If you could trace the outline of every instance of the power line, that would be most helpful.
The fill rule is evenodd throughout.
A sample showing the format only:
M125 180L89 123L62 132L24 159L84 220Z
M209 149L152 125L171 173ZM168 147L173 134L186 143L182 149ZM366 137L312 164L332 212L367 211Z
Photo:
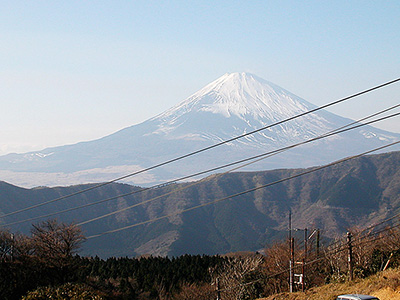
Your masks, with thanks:
M2 225L4 227L22 223L52 216L68 212L102 203L131 195L155 188L164 186L179 181L221 169L234 165L252 160L255 160L227 171L216 175L217 176L221 176L257 162L261 160L283 152L292 148L324 138L351 130L399 115L400 113L397 113L361 124L359 122L378 115L400 106L399 104L389 108L358 120L319 136L302 142L258 155L231 163L207 170L190 175L162 184L151 187L145 188L135 191L105 199L79 206L48 214L9 223ZM186 189L205 181L209 178L185 186L179 189L158 196L110 213L91 219L91 222L97 220L110 216L115 214L161 198ZM80 226L90 222L81 222ZM349 127L353 124L359 124L355 126Z
M272 155L277 154L297 146L313 141L333 135L339 133L366 125L373 121L365 124L359 125L339 131L335 131L304 142L299 143L295 145L282 148L271 152L267 152L266 154L258 155L249 159L259 158L254 161L217 175L217 176L221 176L228 173L248 165L254 163L271 156ZM203 180L186 186L179 189L175 191L172 191L166 194L162 195L156 197L121 209L95 218L90 219L90 220L78 223L77 225L83 225L115 214L124 211L131 209L138 206L155 200L173 193L181 191L205 181ZM396 113L395 116L400 114L400 113ZM205 180L211 180L209 178ZM268 155L267 157L263 156Z
M392 226L388 228L383 228L385 229L376 232L372 232L371 229L388 222L400 216L400 213L397 214L380 222L367 227L362 230L358 232L353 233L353 237L356 239L361 239L369 237L372 235L377 235L386 231L390 230L394 228L400 227L400 223ZM343 242L340 240L336 241L327 247L330 247ZM361 234L366 231L370 229L370 232L366 234ZM343 245L340 245L336 248L339 248ZM345 244L344 247L348 247ZM345 241L344 244L346 243Z
M264 280L268 280L269 279L288 272L290 271L290 268L287 268L283 270L269 275L264 278L260 278L252 281L250 282L238 284L232 287L227 288L223 289L219 289L219 291L224 292L229 291L241 286L245 286L253 284ZM311 261L305 262L304 263L305 266L313 264L319 261L327 259L326 255L330 255L327 252L324 257L317 258ZM336 253L346 250L347 250L347 246L345 245L344 245L342 250L338 248L333 251ZM294 266L293 269L299 268L301 266ZM330 252L334 252L332 251L330 250Z
M393 216L378 223L372 225L357 233L356 234L356 235L360 235L367 230L370 230L378 226L388 222L400 216L400 213L398 213Z
M166 161L141 170L119 177L107 182L101 183L85 189L51 200L39 204L33 205L4 215L1 217L5 217L17 214L26 211L65 199L107 185L139 174L177 161L197 154L217 147L222 145L239 139L244 137L267 129L284 123L306 115L326 108L370 92L400 81L400 78L395 79L379 85L357 93L335 101L308 111L288 118L263 127L238 136L189 153Z
M281 271L274 273L263 278L260 278L249 282L238 284L234 286L228 287L230 288L219 289L220 292L224 292L232 290L238 287L251 285L264 280L268 280L269 279L288 272L291 270L288 268ZM335 249L330 249L326 252L324 256L315 259L310 261L304 262L304 265L311 265L317 262L328 259L327 256L331 255L332 254L336 254L343 251L348 250L348 244L347 246L345 242L343 244L338 247L333 248ZM359 246L379 240L384 238L384 236L380 236L372 240L369 240L361 242L357 242L353 243L353 247L355 247ZM400 224L397 225L385 230L389 230L395 228L400 227ZM337 242L336 242L326 247L328 248L332 245L337 244ZM365 227L365 229L363 231L367 229ZM297 268L299 267L298 265Z
M243 191L229 196L218 199L205 203L189 208L185 209L166 215L149 220L126 226L116 229L107 231L94 235L87 237L87 239L90 239L108 234L117 232L149 223L150 223L177 215L200 208L208 205L213 204L229 199L243 195L261 189L283 182L321 170L347 161L367 154L381 150L386 148L400 143L399 141L393 143L370 150L357 155L352 156L329 164L327 165L311 169L307 171L282 179L278 180L274 182ZM80 223L77 224L79 227Z
M376 236L380 234L390 230L394 228L400 227L400 223L398 224L394 224L391 226L387 228L382 229L376 232L370 232L369 234L365 235L358 235L358 237L356 235L353 237L357 238L360 238L360 239L373 236Z

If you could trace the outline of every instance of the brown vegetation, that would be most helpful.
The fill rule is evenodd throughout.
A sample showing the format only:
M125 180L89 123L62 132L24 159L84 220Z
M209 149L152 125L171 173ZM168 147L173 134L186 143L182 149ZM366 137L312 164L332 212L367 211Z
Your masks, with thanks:
M363 230L352 229L352 237L351 242L354 281L349 281L349 251L350 245L348 241L343 239L338 239L323 249L322 257L308 257L307 274L306 280L307 290L303 292L288 293L288 274L289 248L288 243L276 244L266 250L267 258L267 271L270 275L269 284L270 289L265 293L272 295L261 299L270 300L335 300L337 295L353 293L370 294L378 297L382 300L391 299L400 299L400 272L399 265L400 231L397 225L384 227L382 223ZM297 248L298 259L304 258L304 252ZM389 266L395 267L393 269L383 271Z
M275 294L265 298L261 298L258 300L332 300L336 299L336 296L343 294L355 293L372 295L377 297L381 300L396 300L400 299L400 268L396 268L394 269L389 269L364 279L357 279L351 282L347 281L343 283L333 283L318 287L311 288L304 293L300 292L296 292L291 294L286 292L285 293Z
M221 258L215 257L195 257L185 256L173 259L148 257L136 260L111 258L106 261L97 258L81 258L74 255L84 240L79 228L72 224L65 224L52 220L34 225L30 236L12 234L6 230L0 231L0 275L3 280L0 283L0 299L18 299L29 291L31 297L42 294L55 295L64 289L81 290L81 284L91 286L94 296L106 296L110 299L156 299L161 300L212 299L218 296L225 300L253 299L269 296L268 300L277 299L334 299L338 294L349 293L360 293L373 294L383 299L395 299L400 292L400 270L380 272L388 267L400 267L400 230L396 221L392 218L393 223L383 222L362 230L352 229L352 239L338 239L324 247L319 244L318 234L304 232L304 237L294 234L293 247L293 273L298 275L304 272L305 277L297 277L293 285L294 293L288 293L289 263L291 253L288 241L278 242L265 249L265 255L242 253ZM355 280L351 282L348 261L351 251L352 267ZM305 289L305 293L299 293L300 289Z
M19 234L15 235L6 230L0 230L0 276L2 279L0 282L0 299L18 299L29 290L37 288L38 286L51 285L55 286L69 281L74 276L75 268L73 256L79 248L84 239L82 234L80 228L72 224L59 223L55 220L49 220L33 226L31 237Z

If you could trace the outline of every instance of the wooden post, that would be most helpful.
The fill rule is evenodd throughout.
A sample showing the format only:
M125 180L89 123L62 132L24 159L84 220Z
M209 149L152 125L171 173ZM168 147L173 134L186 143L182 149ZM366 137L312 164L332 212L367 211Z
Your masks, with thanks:
M293 292L294 276L293 268L294 262L294 238L291 238L290 243L290 267L289 290L291 294Z
M293 291L293 263L294 263L292 255L292 228L291 221L292 223L291 216L291 209L289 209L289 213L288 218L289 218L288 227L288 233L289 251L289 258L290 256L289 263L289 292L292 293Z
M11 237L10 253L10 257L11 261L14 261L14 235L12 232L10 237Z
M305 286L306 274L305 276L306 269L305 264L307 260L307 253L308 249L307 245L308 237L308 231L306 227L304 230L304 258L302 262L302 289L303 293L305 290Z
M353 262L352 245L352 236L350 232L347 232L348 248L348 262L349 280L352 281L353 279Z
M216 286L217 296L217 300L221 300L220 288L219 279L217 276L216 281Z
M393 255L393 252L391 252L390 256L384 267L382 271L385 271L387 268L390 262Z

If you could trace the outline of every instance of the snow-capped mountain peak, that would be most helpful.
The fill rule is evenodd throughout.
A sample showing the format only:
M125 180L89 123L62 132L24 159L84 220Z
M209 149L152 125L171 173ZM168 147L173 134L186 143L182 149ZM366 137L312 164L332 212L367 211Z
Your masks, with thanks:
M0 174L4 180L27 186L57 184L71 184L72 179L79 183L105 181L124 175L134 170L141 169L242 135L257 130L254 134L246 136L206 152L150 172L141 177L129 179L131 183L142 184L159 183L203 170L305 141L317 136L323 135L352 121L322 110L311 113L287 122L284 121L315 108L312 104L280 87L249 73L230 73L220 77L172 108L142 123L125 128L111 135L93 141L66 146L45 149L35 153L9 155L0 157ZM398 139L397 135L368 126L362 128L334 136L296 148L265 160L249 167L254 170L288 167L304 167L331 162L336 159L362 152Z
M315 106L278 86L249 73L230 73L222 76L209 84L182 102L150 120L155 129L149 134L163 135L170 139L175 139L219 141L228 139L303 113L312 110ZM329 121L319 114L312 114L299 119L274 129L274 133L267 136L262 134L247 138L249 143L257 147L264 147L266 143L276 142L280 144L305 138L330 130ZM258 141L254 143L255 137Z
M226 117L235 116L244 119L250 116L258 120L267 119L272 120L276 120L289 117L310 110L314 106L304 100L281 88L252 74L246 73L228 73L207 85L184 101L173 107L157 117L164 119L168 119L173 116L176 118L191 111L200 112L210 112L216 114L221 114Z

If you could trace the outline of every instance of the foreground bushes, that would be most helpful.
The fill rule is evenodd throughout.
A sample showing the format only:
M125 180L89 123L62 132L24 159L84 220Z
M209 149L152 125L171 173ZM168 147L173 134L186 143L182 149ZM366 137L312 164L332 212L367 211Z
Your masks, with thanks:
M7 231L0 231L0 299L8 300L27 299L133 299L141 300L154 299L160 300L215 299L218 292L223 300L252 299L288 290L289 245L286 241L274 244L265 250L265 255L256 254L224 257L216 256L184 255L176 258L158 257L126 258L111 258L104 260L97 257L84 258L75 254L84 240L79 228L72 224L61 224L53 219L33 226L32 236L14 235ZM355 232L352 247L354 258L354 277L364 277L377 272L388 266L395 266L399 264L400 252L400 230L396 228L380 229L379 234L369 235ZM304 261L306 270L305 289L328 282L348 280L347 243L339 240L327 247L322 246L303 248L297 242L295 262ZM302 264L295 264L293 271L298 274Z
M76 284L69 283L56 287L41 287L32 292L28 292L26 296L22 297L22 300L46 300L50 299L65 300L104 300L105 298L101 296L90 287L86 285L82 284Z

